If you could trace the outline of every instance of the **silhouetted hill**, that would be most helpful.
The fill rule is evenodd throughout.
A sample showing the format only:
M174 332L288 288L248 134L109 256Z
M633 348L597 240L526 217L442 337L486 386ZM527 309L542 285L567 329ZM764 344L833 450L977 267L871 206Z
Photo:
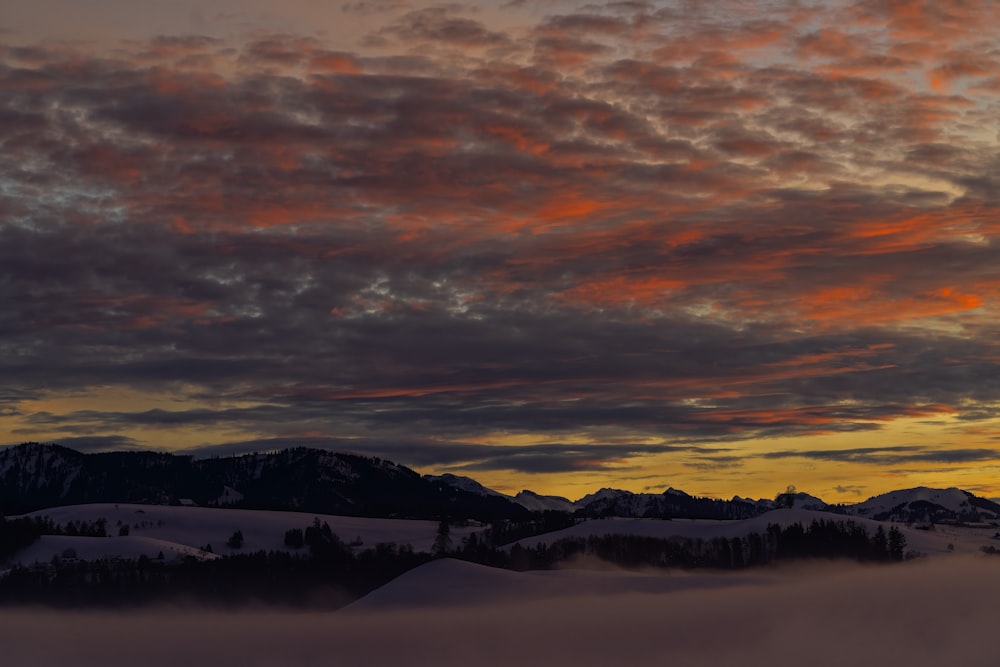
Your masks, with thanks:
M479 495L424 478L409 468L377 458L303 448L287 449L279 452L197 460L190 456L148 452L118 452L87 454L53 444L28 443L0 450L0 512L10 515L53 506L99 502L178 503L189 500L197 504L366 516L396 516L410 518L470 518L486 520L529 516L528 510L502 497Z

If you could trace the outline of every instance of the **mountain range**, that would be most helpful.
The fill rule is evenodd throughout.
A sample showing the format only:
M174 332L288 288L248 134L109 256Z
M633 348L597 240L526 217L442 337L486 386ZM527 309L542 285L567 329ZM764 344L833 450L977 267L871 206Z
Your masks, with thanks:
M889 492L852 505L831 505L806 493L790 491L769 499L747 499L736 496L728 500L692 496L673 487L657 494L605 488L574 501L562 497L541 495L525 489L512 497L488 488L473 479L452 474L424 475L385 459L303 448L219 458L196 459L192 456L142 451L128 452L83 453L55 444L27 443L0 449L0 515L12 515L55 506L102 502L133 502L302 511L353 516L495 520L500 519L525 519L538 512L567 512L590 517L632 517L730 519L746 519L780 507L833 512L877 520L927 524L944 521L1000 522L1000 504L956 488L934 489L920 487Z

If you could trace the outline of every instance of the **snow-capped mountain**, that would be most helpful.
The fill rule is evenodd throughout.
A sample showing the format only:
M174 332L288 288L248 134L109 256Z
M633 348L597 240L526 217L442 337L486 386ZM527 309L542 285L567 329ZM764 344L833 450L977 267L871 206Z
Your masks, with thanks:
M829 506L826 502L819 498L803 492L787 492L778 495L774 502L770 502L771 507L776 508L782 508L799 509L821 511L827 510Z
M424 479L437 483L441 483L453 488L480 496L492 496L510 499L511 497L484 486L472 478L446 473L441 475L424 475Z
M736 497L732 500L725 500L696 497L671 487L661 494L647 493L635 493L624 490L604 488L575 502L590 517L614 516L627 517L688 518L735 519L755 516L774 507L773 503L762 505L757 501L749 501Z
M446 473L441 475L425 475L424 478L430 481L447 485L453 488L477 495L503 498L519 505L530 511L536 512L545 511L555 511L574 512L581 507L565 498L558 496L549 496L538 494L529 490L523 490L514 496L510 496L491 489L468 477Z
M731 502L756 507L760 513L762 513L776 508L776 502L771 499L760 499L744 498L738 495L734 495Z
M549 496L537 494L529 490L522 490L512 499L517 503L529 510L534 511L560 511L573 513L582 507L561 496Z
M634 496L634 493L627 491L609 488L602 488L597 491L586 495L576 501L576 505L586 507L596 502L615 502L620 499Z
M987 499L978 497L969 492L957 488L939 489L924 487L893 491L873 497L865 501L845 508L848 514L880 520L932 523L943 520L951 520L972 522L996 520L1000 519L1000 505Z

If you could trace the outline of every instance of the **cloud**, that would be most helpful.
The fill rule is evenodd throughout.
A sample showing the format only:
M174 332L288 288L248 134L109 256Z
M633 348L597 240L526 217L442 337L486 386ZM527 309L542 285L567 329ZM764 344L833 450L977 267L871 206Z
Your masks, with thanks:
M454 467L458 470L478 471L489 470L510 470L523 473L545 473L614 470L628 469L629 459L657 454L692 451L697 448L667 445L648 445L621 443L610 445L591 444L587 445L547 444L520 446L502 446L479 450L476 462Z
M118 435L106 435L104 436L86 436L67 438L61 438L59 444L84 453L90 452L128 450L136 450L141 448L140 443L130 437Z
M725 455L721 456L715 455L705 455L704 458L700 457L696 460L684 461L683 466L697 470L708 471L742 468L746 462L746 456L741 456Z
M205 446L314 438L396 443L439 437L459 447L514 433L538 442L571 441L594 428L627 431L622 441L683 445L840 433L870 437L895 419L930 418L986 421L1000 397L993 333L1000 287L994 141L976 128L990 127L988 83L999 71L974 31L995 16L983 4L883 4L825 9L778 1L762 16L736 4L656 8L646 3L547 7L532 15L512 7L507 21L442 7L419 8L393 3L344 3L345 21L362 14L383 41L377 47L334 45L317 35L260 34L234 41L186 35L127 43L101 53L86 46L5 44L1 49L0 260L0 388L11 433L92 437L134 429L171 430L193 444L208 427L239 432ZM217 402L195 410L57 409L30 400L111 387ZM502 459L515 470L603 469L616 459L568 450ZM469 464L500 470L500 459L474 459ZM985 452L970 445L965 464ZM933 50L906 46L927 38ZM938 87L913 74L937 75ZM625 446L619 458L644 455Z
M354 1L341 3L341 10L345 13L370 14L376 14L395 11L409 6L409 3L404 0L358 0Z
M437 6L416 10L405 14L389 27L382 29L375 38L380 41L388 37L405 41L432 41L467 48L475 47L482 48L506 46L510 43L510 38L503 33L489 30L483 23L466 17L456 16L456 7Z
M229 455L249 452L270 451L299 446L385 457L406 465L417 467L431 467L454 472L467 471L495 471L504 470L530 474L630 469L630 459L665 454L688 454L716 458L720 449L708 450L697 447L619 442L604 444L547 443L523 445L495 445L414 437L339 438L322 436L310 437L290 436L247 441L238 441L191 448L183 451L198 457Z
M910 446L856 448L843 450L787 450L763 453L759 456L766 459L801 458L817 460L862 463L884 465L895 465L919 462L953 464L1000 460L1000 450L988 449L940 449L915 445Z

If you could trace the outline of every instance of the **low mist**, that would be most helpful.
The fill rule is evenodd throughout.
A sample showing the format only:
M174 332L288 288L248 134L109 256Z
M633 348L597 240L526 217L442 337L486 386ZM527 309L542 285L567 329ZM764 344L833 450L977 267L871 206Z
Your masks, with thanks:
M133 612L66 612L27 608L0 610L0 637L5 665L71 664L76 665L253 665L526 664L591 665L628 664L733 665L761 667L800 661L810 665L997 665L1000 654L996 641L996 606L1000 598L1000 559L958 556L891 566L812 566L742 574L725 585L677 588L668 592L553 596L522 601L437 605L430 601L420 606L380 611L295 612L264 609L231 612L186 608L163 608Z

